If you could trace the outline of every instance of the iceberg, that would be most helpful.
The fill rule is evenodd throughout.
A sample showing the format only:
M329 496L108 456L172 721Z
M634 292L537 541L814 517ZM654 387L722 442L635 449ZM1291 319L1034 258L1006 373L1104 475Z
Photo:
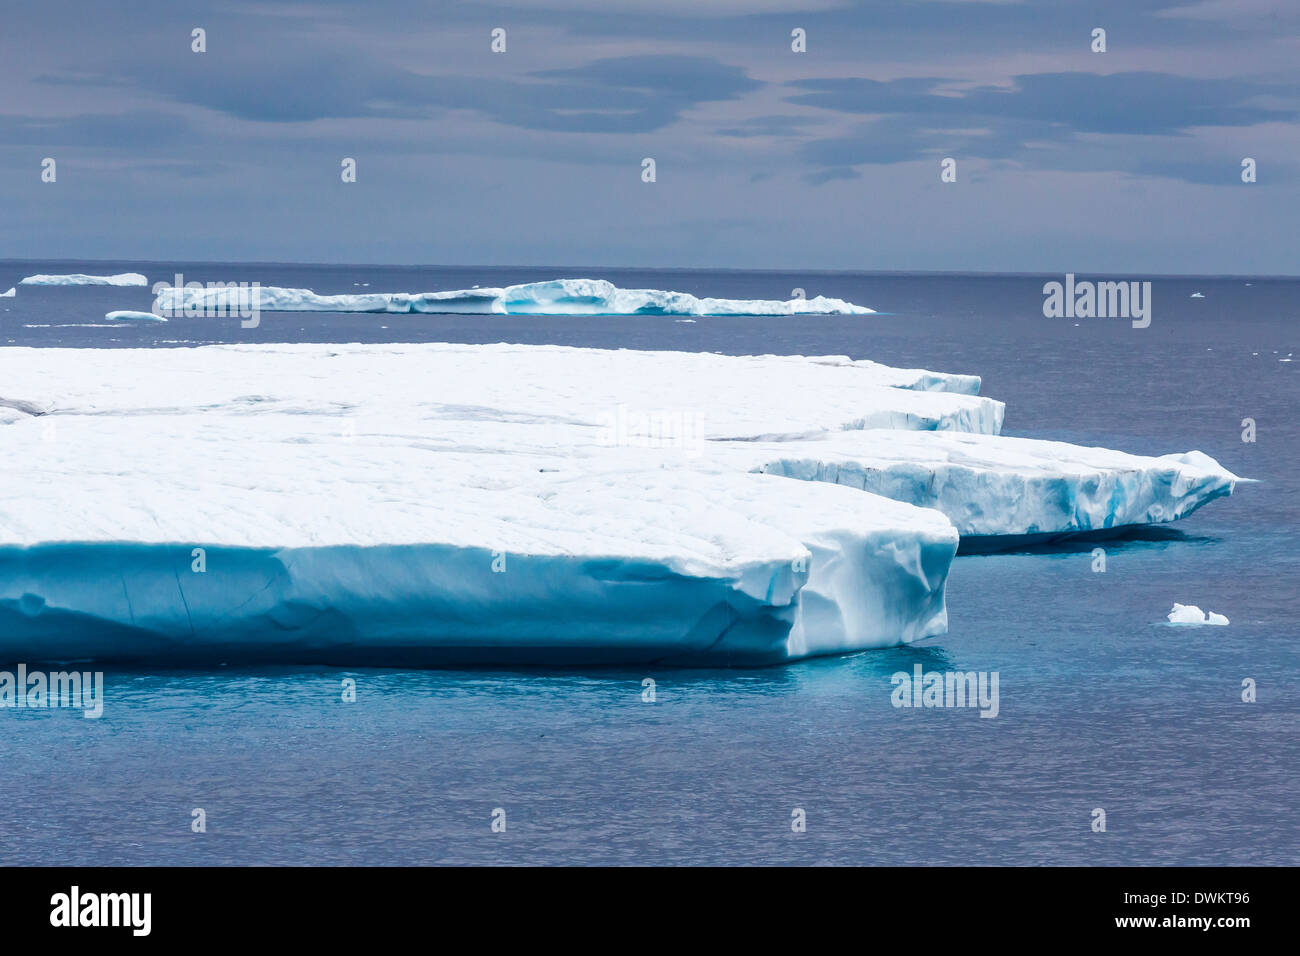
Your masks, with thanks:
M106 321L144 321L165 322L168 320L151 312L146 312L127 310L115 310L105 314Z
M40 442L36 417L3 427L3 439L33 450L24 463L9 455L0 466L0 658L32 661L85 656L102 660L192 663L263 660L387 663L520 662L654 662L751 665L913 641L945 630L944 582L958 537L943 515L841 487L741 473L724 475L665 469L552 472L554 458L438 451L403 424L348 439L322 417L232 410L173 415L59 415L57 441Z
M715 316L727 315L864 314L875 314L873 310L838 299L820 296L810 299L773 300L735 300L709 297L701 298L685 293L640 289L621 290L606 280L580 279L563 279L510 286L500 291L499 301L503 312L511 314Z
M1226 626L1230 623L1226 616L1213 612L1203 612L1198 606L1175 603L1167 616L1168 623L1176 625L1203 625Z
M239 660L354 663L655 662L756 665L907 643L946 631L945 577L960 543L1172 520L1231 490L1236 478L1200 452L1156 458L999 435L1004 406L979 394L979 377L892 367L841 356L745 356L515 345L307 344L151 349L0 349L0 643L0 657L27 661L75 658L187 663Z
M3 293L0 293L0 298L9 297L16 297L16 287L11 287L9 290Z
M1022 544L1040 543L1078 534L1116 533L1138 526L1169 522L1185 517L1209 501L1231 494L1240 478L1200 451L1151 458L1098 447L1083 447L1061 442L983 434L867 430L837 433L813 441L743 448L740 455L755 471L787 477L842 484L943 512L962 534L962 551L998 550Z
M418 293L317 294L313 290L277 287L239 288L164 287L157 298L158 310L175 314L228 311L250 304L247 297L252 295L260 312L451 313L525 315L637 315L684 316L835 314L874 315L873 310L835 298L819 296L810 299L772 300L736 300L721 298L701 298L685 293L659 290L621 289L606 280L578 278L520 284L501 288L484 288Z
M124 273L106 276L97 276L81 274L57 275L37 275L29 276L21 280L20 285L47 286L101 286L140 287L148 285L147 277L138 273Z

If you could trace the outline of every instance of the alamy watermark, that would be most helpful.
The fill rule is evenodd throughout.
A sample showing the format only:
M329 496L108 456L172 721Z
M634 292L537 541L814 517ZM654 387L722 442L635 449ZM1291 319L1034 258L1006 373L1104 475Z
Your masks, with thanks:
M1131 319L1132 328L1147 328L1151 322L1151 281L1109 281L1095 282L1088 280L1076 281L1074 273L1067 273L1064 282L1050 281L1043 286L1043 316L1050 318L1120 318Z
M82 709L84 718L97 719L102 716L104 700L104 676L102 672L57 671L49 672L38 670L29 671L26 664L18 664L15 671L0 670L0 708L28 709L67 708Z
M894 708L930 708L979 707L981 718L996 718L999 712L999 672L924 672L919 662L910 674L902 671L892 674L891 683L895 686L890 698Z
M260 323L260 282L205 283L193 282L186 283L182 274L175 274L173 283L158 282L151 288L155 299L151 312L161 318L185 317L190 318L207 318L240 317L242 328L256 328Z
M608 447L667 448L696 452L702 449L705 439L705 428L702 416L688 410L653 409L649 410L632 410L620 403L614 410L601 416L599 444Z

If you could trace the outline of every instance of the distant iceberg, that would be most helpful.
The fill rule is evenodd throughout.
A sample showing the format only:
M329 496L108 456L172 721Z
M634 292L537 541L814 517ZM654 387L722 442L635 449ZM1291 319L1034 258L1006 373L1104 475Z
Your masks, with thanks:
M187 662L242 661L763 664L906 643L946 632L945 580L962 534L1012 537L1171 519L1231 490L1235 477L1200 453L1154 458L999 435L1003 404L978 395L979 377L895 368L839 356L749 356L509 345L305 344L146 349L0 349L0 551L0 658L27 661L76 658ZM40 440L50 420L57 422L58 441Z
M495 288L484 288L418 293L371 293L322 295L307 289L259 286L254 297L258 309L269 312L454 313L520 315L636 315L691 316L829 314L873 315L873 310L839 299L822 296L784 300L737 300L721 298L700 298L686 293L643 289L620 289L604 279L561 279ZM163 288L157 300L160 311L178 314L247 307L251 289L202 288L195 286Z
M138 273L123 273L106 276L97 276L81 274L59 275L32 275L21 280L21 285L48 286L99 286L142 287L148 285L147 277Z
M150 312L146 312L127 310L117 310L106 313L105 318L108 321L143 321L166 322L167 319Z
M1225 626L1229 625L1229 619L1224 615L1212 612L1204 613L1198 606L1175 603L1167 616L1169 623L1177 625L1208 625Z
M873 310L835 298L820 296L811 299L769 300L736 300L721 298L700 298L686 293L639 289L620 289L605 280L579 279L563 279L510 286L500 291L498 301L503 312L511 314L717 316L731 315L858 314L874 314Z
M11 287L9 290L3 293L0 293L0 298L11 297L16 297L16 287Z

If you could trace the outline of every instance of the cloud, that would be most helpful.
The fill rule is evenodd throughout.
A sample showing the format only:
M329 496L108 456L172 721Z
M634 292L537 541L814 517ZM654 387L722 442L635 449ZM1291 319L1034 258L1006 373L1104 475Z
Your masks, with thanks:
M1075 72L1030 74L1013 77L1013 88L983 86L972 89L940 92L941 79L908 79L883 82L866 79L799 80L790 85L808 92L789 98L792 103L845 112L867 114L911 113L927 119L943 118L967 126L987 118L1015 119L1062 126L1079 132L1165 134L1210 126L1249 126L1272 121L1296 120L1297 110L1249 105L1249 100L1270 95L1291 98L1294 92L1289 86L1229 78L1201 79L1151 72L1100 74Z
M906 162L938 155L1016 161L1038 168L1118 171L1161 176L1200 183L1233 181L1222 173L1231 159L1219 154L1187 156L1188 145L1173 149L1167 140L1212 127L1240 128L1275 122L1293 122L1299 114L1292 108L1262 105L1284 94L1286 87L1238 79L1202 79L1147 72L1113 74L1047 73L1016 76L1013 86L953 90L950 81L933 78L880 81L859 78L800 80L790 85L805 92L789 98L794 104L877 118L839 135L805 142L800 152L807 162L824 169ZM1121 138L1125 142L1108 147L1087 138Z
M854 179L862 178L861 173L852 167L840 166L808 173L803 176L804 181L814 186L837 180Z
M58 117L0 116L0 144L7 146L74 147L103 147L136 149L149 148L186 142L192 139L193 133L189 122L170 113L146 110L137 110L119 114L103 115L81 114Z
M161 67L156 63L126 65L118 74L62 74L41 76L42 83L97 85L131 83L173 100L253 121L287 123L332 119L381 118L415 119L453 110L472 110L505 125L558 132L651 132L671 124L692 107L709 101L730 100L762 86L742 69L702 56L650 55L605 58L577 67L537 71L518 79L501 76L424 75L379 61L319 49L287 51L265 62L250 52L217 61L214 69L204 57L184 55Z

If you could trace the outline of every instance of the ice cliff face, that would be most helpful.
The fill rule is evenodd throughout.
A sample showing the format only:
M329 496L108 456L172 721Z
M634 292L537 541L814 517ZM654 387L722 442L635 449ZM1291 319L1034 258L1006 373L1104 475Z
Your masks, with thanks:
M908 642L946 630L944 584L959 538L1055 534L1175 518L1230 490L1235 478L1203 455L1156 458L999 436L1003 405L978 395L978 377L896 369L842 357L730 356L497 345L277 345L134 350L0 348L0 659L100 658L199 663L235 659L384 663L614 661L757 664Z

